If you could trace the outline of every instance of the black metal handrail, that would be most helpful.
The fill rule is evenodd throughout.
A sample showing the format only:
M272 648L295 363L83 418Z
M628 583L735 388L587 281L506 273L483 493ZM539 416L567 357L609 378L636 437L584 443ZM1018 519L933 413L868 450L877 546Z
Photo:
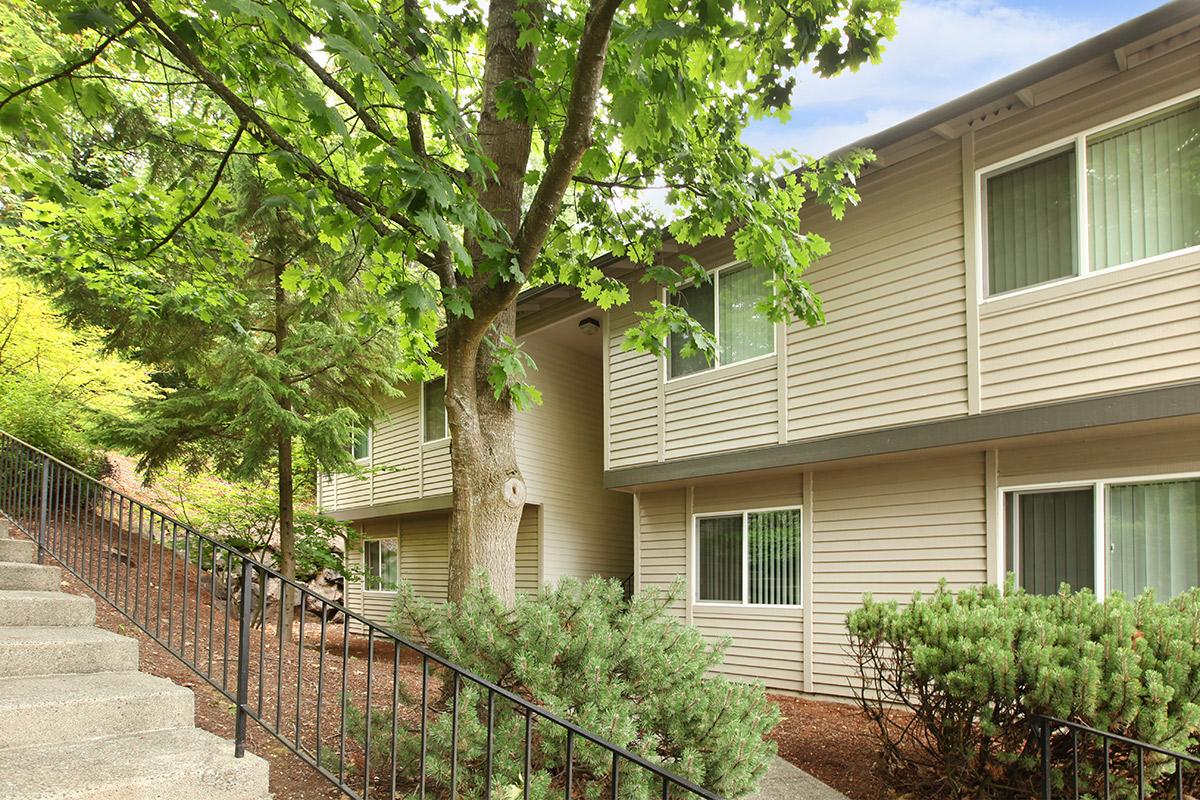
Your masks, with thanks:
M1126 787L1118 794L1127 798L1130 791L1135 791L1138 800L1146 799L1149 785L1166 783L1169 777L1165 770L1156 778L1147 776L1146 754L1160 757L1159 768L1173 763L1173 770L1169 774L1170 787L1163 786L1178 800L1184 800L1184 764L1200 765L1200 757L1166 748L1080 723L1042 715L1036 721L1041 761L1042 786L1041 797L1051 800L1055 797L1054 777L1057 771L1063 777L1063 790L1059 797L1077 799L1083 796L1098 796L1104 800L1114 796L1114 745L1120 746L1129 762L1119 775L1126 784L1131 781L1136 785L1131 789ZM1093 767L1091 776L1085 774L1087 765L1081 755L1081 739L1099 741L1099 752L1094 754L1101 762ZM1064 734L1064 743L1056 759L1052 734ZM1061 760L1068 763L1056 766ZM1124 775L1131 770L1133 775Z
M430 732L438 713L429 699L434 670L443 672L441 707L450 714L449 751L436 765L449 798L460 798L461 704L472 685L484 698L474 706L476 722L485 730L482 797L492 797L494 776L504 767L496 762L497 733L507 704L508 721L524 731L520 770L522 795L529 798L536 721L551 726L546 738L565 736L565 757L562 764L548 764L569 800L588 783L604 785L613 800L649 786L663 799L690 797L721 800L720 796L465 669L278 572L271 567L0 430L0 512L37 544L39 563L48 555L236 706L235 754L242 757L250 719L350 797L367 800L374 792L390 798L406 785L424 798L431 775ZM403 763L397 751L400 717L407 711L420 713L411 733L420 740L416 763ZM352 687L351 626L366 635L366 689ZM372 770L372 726L375 719L391 726L387 771ZM284 625L284 586L299 597L299 634L294 644ZM340 683L337 732L332 735L324 718L326 683ZM319 635L317 654L305 662L307 608L315 605ZM376 676L376 649L392 645L391 678ZM356 694L362 701L360 743L348 729ZM327 660L330 631L341 620L341 655ZM420 687L419 708L406 709L407 680ZM268 620L268 600L273 588L280 598L277 618ZM316 683L315 709L303 699L305 682ZM402 654L420 661L420 671L402 669ZM361 749L361 763L348 756L347 747ZM641 781L631 780L629 769L642 770ZM416 775L397 775L406 766ZM593 766L608 761L606 772ZM584 748L598 748L586 759Z

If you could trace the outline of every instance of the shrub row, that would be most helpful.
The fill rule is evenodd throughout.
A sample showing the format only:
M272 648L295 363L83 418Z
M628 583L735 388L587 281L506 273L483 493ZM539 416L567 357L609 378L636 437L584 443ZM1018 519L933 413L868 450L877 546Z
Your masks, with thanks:
M888 780L897 789L920 797L989 798L1035 796L1042 773L1035 723L1043 715L1071 720L1177 751L1196 750L1200 739L1200 589L1159 604L1150 593L1132 600L1116 594L1101 602L1089 590L1038 597L1012 588L1003 592L992 586L952 592L944 585L930 597L915 596L911 605L877 602L869 596L848 617L856 695L882 747ZM1103 747L1092 737L1081 738L1074 752L1070 733L1057 729L1052 736L1053 782L1063 787L1079 753L1081 790L1103 797ZM1119 747L1110 754L1114 797L1137 796L1136 755ZM1175 767L1172 760L1150 757L1145 762L1147 789L1166 780Z

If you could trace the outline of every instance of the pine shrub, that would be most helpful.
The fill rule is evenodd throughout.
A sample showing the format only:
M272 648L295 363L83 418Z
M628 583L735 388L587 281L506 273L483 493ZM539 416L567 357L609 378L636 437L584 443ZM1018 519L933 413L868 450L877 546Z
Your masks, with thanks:
M393 626L450 661L652 762L730 798L753 792L777 749L767 736L781 717L761 686L734 682L708 672L721 662L726 643L713 645L669 613L681 590L642 592L627 602L619 582L597 578L584 583L570 579L519 599L507 609L481 580L461 603L436 604L417 597L408 585L400 588L392 618ZM486 691L464 679L459 686L458 791L462 797L482 797L486 757ZM493 797L522 796L526 717L515 705L500 698L494 702ZM566 730L536 716L532 717L529 798L562 797L566 771ZM427 778L429 786L446 790L450 780L452 677L433 666L427 732ZM611 753L577 736L573 740L573 789L581 799L610 796ZM621 764L619 797L625 800L662 797L661 782L639 766ZM420 748L419 724L396 725L397 772L414 775ZM387 715L372 719L372 762L390 763L392 720ZM354 727L363 732L363 713L351 711Z
M1013 589L1011 582L1005 593L993 586L951 592L944 585L930 597L915 596L911 604L880 603L865 595L863 606L847 615L852 654L856 667L855 692L884 754L882 765L892 786L920 797L993 798L1036 796L1042 775L1036 722L1041 715L1070 720L1176 751L1196 751L1200 740L1200 590L1193 590L1162 604L1149 593L1130 601L1118 593L1101 602L1087 590L1044 597ZM1078 741L1081 790L1103 797L1103 748L1096 737L1082 737ZM1118 746L1111 751L1112 798L1137 796L1136 753ZM1053 783L1062 787L1074 766L1071 734L1056 729L1051 742ZM1174 761L1146 755L1146 791L1173 775Z

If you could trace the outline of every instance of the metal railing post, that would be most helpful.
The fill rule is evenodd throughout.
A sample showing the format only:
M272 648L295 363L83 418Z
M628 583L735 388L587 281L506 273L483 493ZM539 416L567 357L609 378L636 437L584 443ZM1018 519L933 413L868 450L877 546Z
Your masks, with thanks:
M45 543L47 527L48 507L48 488L50 461L48 457L43 456L42 461L40 492L40 507L37 540L37 559L39 564L44 562Z
M235 733L235 757L240 758L244 757L247 714L249 670L250 633L253 611L253 565L249 559L243 557L241 575L241 606L237 660L236 712Z
M1041 723L1040 737L1041 741L1041 757L1043 776L1043 782L1044 800L1052 800L1051 756L1050 751L1050 720L1042 718Z

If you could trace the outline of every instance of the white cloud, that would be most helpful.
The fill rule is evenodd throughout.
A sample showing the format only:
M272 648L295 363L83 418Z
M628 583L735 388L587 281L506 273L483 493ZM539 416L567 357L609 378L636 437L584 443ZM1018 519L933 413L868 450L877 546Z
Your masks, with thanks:
M899 16L897 37L889 43L880 63L866 65L856 72L825 80L802 72L793 98L793 119L784 126L770 121L753 124L744 137L748 143L769 152L788 146L810 154L822 154L929 109L1070 46L1097 32L1096 23L1079 14L1057 16L1034 10L1016 8L988 0L913 0L905 3Z

